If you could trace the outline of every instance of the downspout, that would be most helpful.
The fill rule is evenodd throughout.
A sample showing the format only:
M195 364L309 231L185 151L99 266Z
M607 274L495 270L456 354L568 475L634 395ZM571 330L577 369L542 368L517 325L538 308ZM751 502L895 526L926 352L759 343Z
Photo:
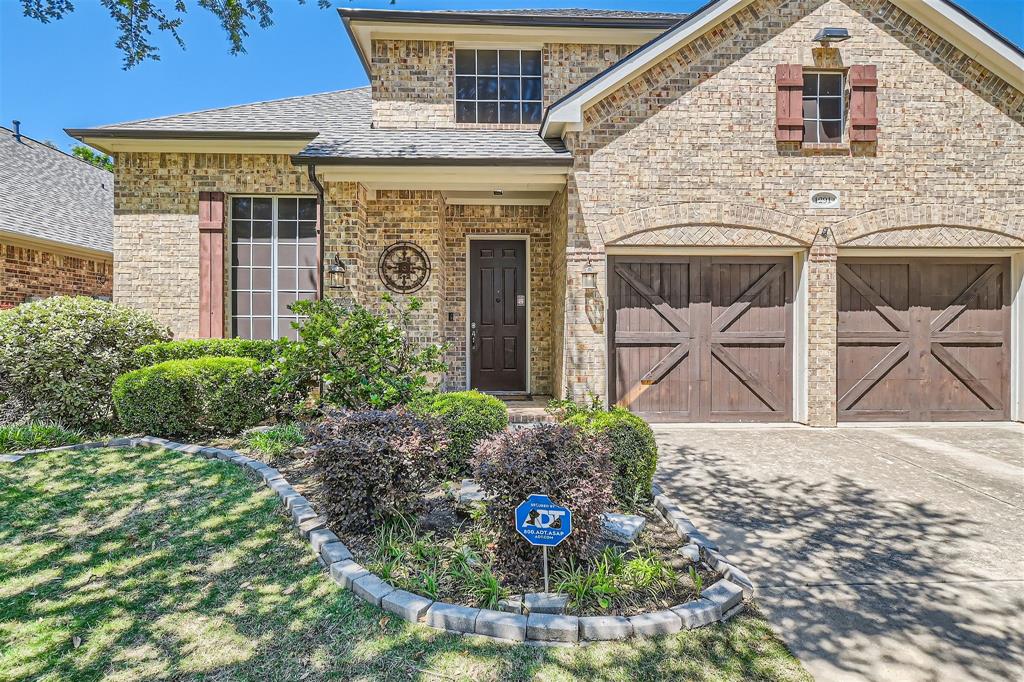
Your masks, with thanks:
M325 247L323 235L324 227L324 187L318 179L316 175L316 168L315 164L309 164L307 168L309 180L313 184L317 191L318 199L318 228L317 232L318 246L318 266L317 289L317 300L323 300L323 295L324 287L323 283L324 275Z

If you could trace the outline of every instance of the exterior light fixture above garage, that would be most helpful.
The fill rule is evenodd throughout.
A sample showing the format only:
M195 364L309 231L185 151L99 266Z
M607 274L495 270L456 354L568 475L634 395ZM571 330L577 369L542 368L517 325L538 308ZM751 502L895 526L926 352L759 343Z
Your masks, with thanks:
M813 37L813 41L827 44L841 42L847 40L851 37L849 29L840 27L824 27Z

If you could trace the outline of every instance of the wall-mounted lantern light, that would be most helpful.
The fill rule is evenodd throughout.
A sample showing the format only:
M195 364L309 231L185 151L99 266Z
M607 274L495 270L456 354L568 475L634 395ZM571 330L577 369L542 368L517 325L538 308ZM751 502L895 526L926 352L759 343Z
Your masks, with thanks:
M333 261L326 267L329 283L329 287L333 289L339 289L344 287L343 279L346 268L338 253L334 253Z
M848 40L851 36L848 28L838 27L824 27L813 37L813 41L825 44L836 43Z
M582 283L584 290L597 290L597 270L594 268L590 259L588 259L587 263L582 272Z

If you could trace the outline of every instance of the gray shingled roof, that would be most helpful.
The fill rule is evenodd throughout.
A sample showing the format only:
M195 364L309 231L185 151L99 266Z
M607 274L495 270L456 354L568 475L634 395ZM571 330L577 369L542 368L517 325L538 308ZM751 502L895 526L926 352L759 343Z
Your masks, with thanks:
M297 156L304 158L357 162L381 162L392 159L398 162L405 160L514 159L523 162L568 162L570 156L560 141L545 141L534 131L447 129L371 129L372 110L369 86L352 89L228 107L104 126L94 130L98 132L116 131L125 135L175 132L276 133L316 132L317 136ZM73 131L78 135L88 135L82 131Z
M113 203L113 174L24 136L18 141L10 129L0 127L0 231L112 253Z

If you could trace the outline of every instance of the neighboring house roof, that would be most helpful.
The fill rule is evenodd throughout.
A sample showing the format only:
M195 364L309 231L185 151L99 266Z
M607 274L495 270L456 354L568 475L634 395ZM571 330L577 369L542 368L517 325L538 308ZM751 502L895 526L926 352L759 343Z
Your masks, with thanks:
M91 250L112 253L114 174L23 135L17 140L12 130L0 126L0 232Z
M559 137L567 128L581 124L584 109L677 51L749 4L754 0L712 0L683 21L579 86L548 107L541 125L541 134L545 137ZM1024 51L949 0L889 0L988 68L1015 88L1024 91Z
M496 160L520 165L571 163L570 156L560 141L545 141L532 130L433 129L372 129L372 106L369 86L352 89L267 101L109 125L91 129L68 129L70 136L95 140L104 138L167 139L180 138L241 139L258 137L284 139L288 136L310 142L293 158L321 163L366 164L396 162L488 164Z

